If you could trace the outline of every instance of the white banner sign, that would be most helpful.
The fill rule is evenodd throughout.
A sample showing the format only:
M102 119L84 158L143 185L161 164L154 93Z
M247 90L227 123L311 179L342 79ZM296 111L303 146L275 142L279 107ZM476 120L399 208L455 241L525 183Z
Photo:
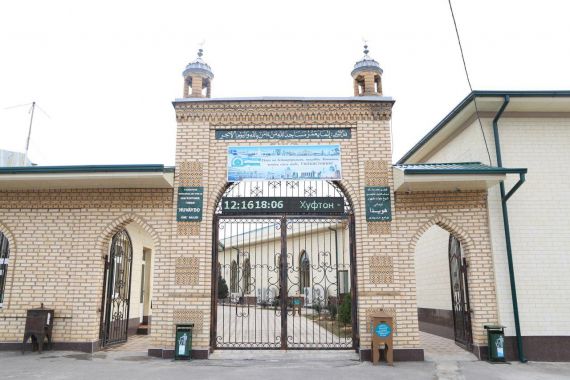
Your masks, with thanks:
M227 181L232 182L246 180L301 180L305 179L336 180L341 180L341 164L340 145L336 145L276 146L228 146L227 169Z

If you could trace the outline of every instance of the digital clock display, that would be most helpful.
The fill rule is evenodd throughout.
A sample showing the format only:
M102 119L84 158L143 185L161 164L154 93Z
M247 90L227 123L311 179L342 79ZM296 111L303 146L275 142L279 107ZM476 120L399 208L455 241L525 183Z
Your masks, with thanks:
M341 197L313 197L309 198L299 197L276 197L270 198L248 197L224 197L222 200L222 214L247 214L288 213L314 213L318 214L323 213L327 214L334 213L334 214L343 213L344 209L344 199Z

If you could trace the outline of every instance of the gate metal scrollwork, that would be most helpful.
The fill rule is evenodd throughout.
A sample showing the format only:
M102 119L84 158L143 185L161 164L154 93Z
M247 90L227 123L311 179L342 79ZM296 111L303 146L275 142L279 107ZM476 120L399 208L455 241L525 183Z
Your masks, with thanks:
M127 337L129 317L130 293L132 262L133 253L131 240L126 230L121 230L113 236L109 254L106 258L105 266L104 289L103 315L101 327L101 338L102 346L106 346L127 341Z
M347 199L336 183L321 181L248 181L231 184L223 196L268 198L277 197L300 197L309 199L313 197L344 197L344 213L331 214L320 213L294 214L269 212L262 214L234 215L224 214L219 203L214 220L214 270L218 271L214 277L230 284L227 294L219 294L217 284L213 283L212 328L211 340L213 348L252 349L344 349L355 347L357 336L353 231L354 225L351 207Z
M462 257L462 251L460 241L454 236L450 234L449 243L449 259L451 287L452 306L454 325L454 334L456 343L470 350L472 345L472 338L471 321L469 300L467 276L467 264L465 258Z

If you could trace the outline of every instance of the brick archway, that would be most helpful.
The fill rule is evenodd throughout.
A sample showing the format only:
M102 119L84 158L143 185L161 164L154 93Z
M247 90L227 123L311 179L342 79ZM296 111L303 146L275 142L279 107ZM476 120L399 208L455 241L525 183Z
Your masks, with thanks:
M498 316L492 252L489 233L488 220L485 198L476 198L465 200L461 194L447 193L438 195L449 204L442 203L438 208L429 210L429 205L413 205L407 204L405 208L397 204L396 208L400 207L400 216L408 225L409 236L406 250L413 270L409 270L414 279L413 284L413 294L415 299L416 290L414 257L416 246L419 240L426 231L433 226L437 226L455 236L461 243L469 269L466 274L468 279L471 309L471 321L473 337L474 353L481 358L480 347L486 346L486 333L483 327L486 324L496 323Z
M107 225L99 235L97 243L98 250L101 252L102 257L106 256L109 242L114 235L129 224L134 223L138 224L146 232L151 236L156 252L160 252L160 238L155 230L145 219L138 215L133 213L128 213L117 218Z
M414 253L417 243L427 230L434 226L437 226L453 235L460 240L465 253L468 259L474 249L474 243L468 232L462 227L456 223L441 215L436 214L422 225L410 239L410 251Z

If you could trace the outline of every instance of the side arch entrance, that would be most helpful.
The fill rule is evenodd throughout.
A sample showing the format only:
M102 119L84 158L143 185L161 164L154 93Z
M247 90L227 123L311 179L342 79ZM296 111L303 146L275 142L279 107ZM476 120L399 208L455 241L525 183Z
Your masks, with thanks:
M213 278L211 347L219 349L340 349L355 348L357 340L355 250L354 237L354 219L350 201L337 183L305 180L301 181L251 181L231 183L218 202L214 219L213 240Z
M110 248L110 252L105 261L104 288L101 330L101 342L104 347L110 345L125 342L128 336L128 328L130 309L131 278L133 255L133 250L131 238L126 229L122 229L113 236Z
M473 337L471 321L471 307L469 299L468 267L463 245L460 238L444 226L435 224L425 231L418 240L415 249L416 292L417 296L419 329L423 332L441 336L453 340L456 344L470 352L473 347Z

